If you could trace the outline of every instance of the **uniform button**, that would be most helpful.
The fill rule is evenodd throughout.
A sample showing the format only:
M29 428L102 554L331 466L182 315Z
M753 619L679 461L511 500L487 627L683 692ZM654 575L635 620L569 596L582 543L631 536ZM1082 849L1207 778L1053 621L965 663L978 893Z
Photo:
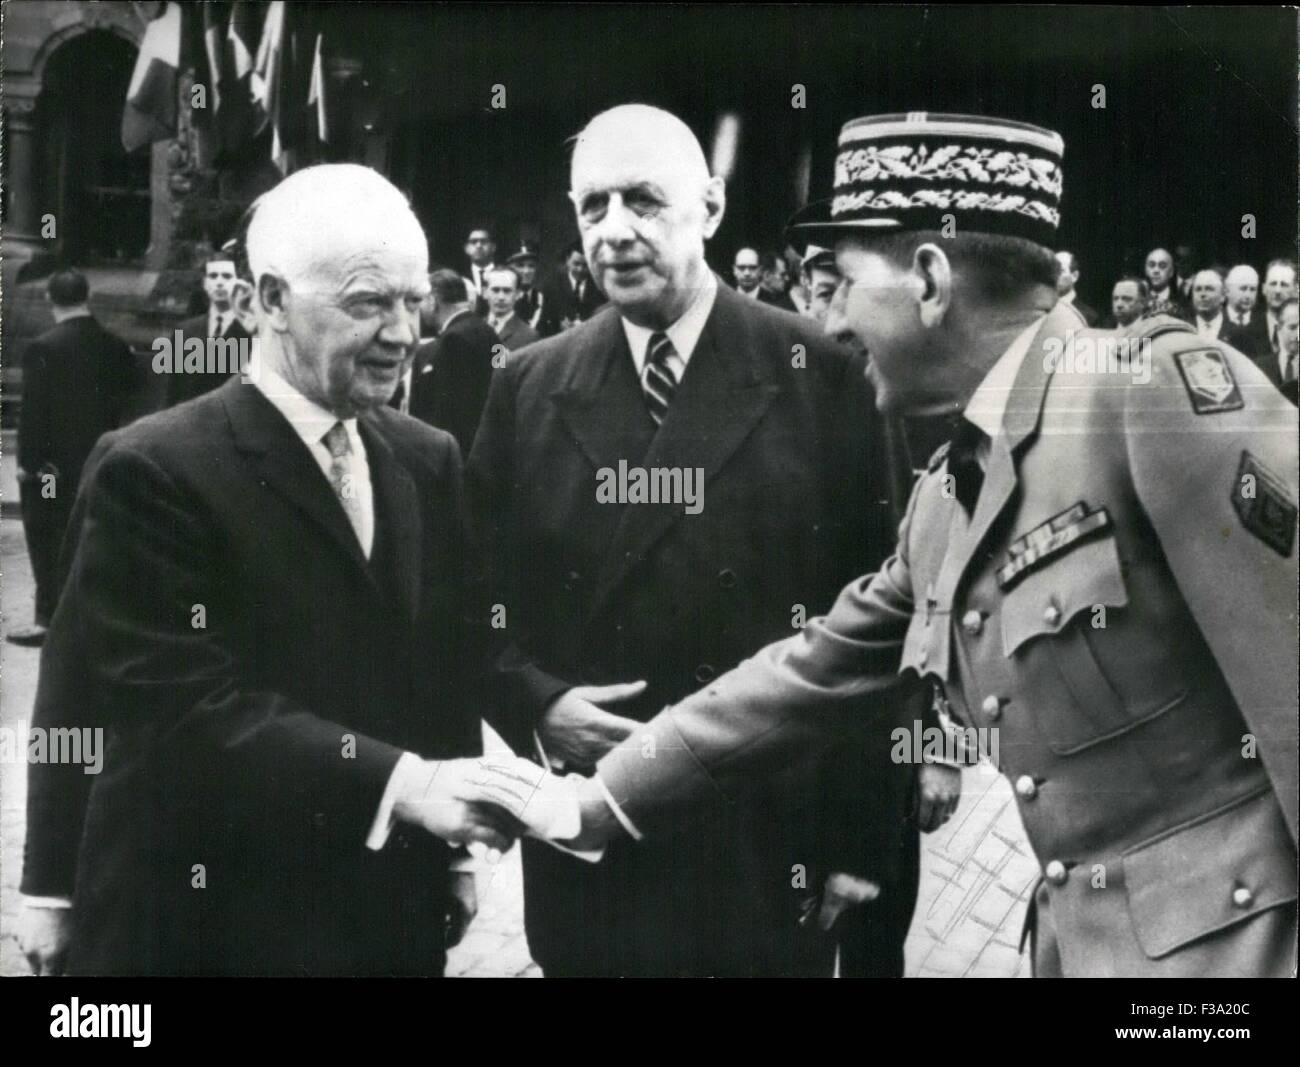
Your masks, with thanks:
M991 719L996 719L1000 716L1001 710L1001 700L996 696L988 696L983 701L981 707L984 714Z
M716 675L716 671L714 667L708 664L701 664L696 668L694 677L700 683L707 683L714 679Z
M1061 618L1061 609L1055 604L1051 604L1044 610L1043 617L1045 622L1049 625L1054 626L1058 624Z
M1235 906L1239 908L1247 908L1251 906L1254 900L1252 891L1248 888L1244 886L1240 886L1233 890L1232 900Z
M1068 871L1064 863L1058 860L1052 860L1046 865L1044 873L1047 881L1054 885L1059 886L1065 884L1068 878Z
M1016 792L1022 799L1031 800L1036 796L1038 787L1034 779L1028 775L1023 775L1016 780L1015 787Z
M718 575L718 580L721 587L726 588L731 588L735 586L737 582L737 577L734 571L730 569L722 569Z
M973 636L980 634L983 626L983 615L977 610L970 610L964 614L962 621L962 625L966 632Z

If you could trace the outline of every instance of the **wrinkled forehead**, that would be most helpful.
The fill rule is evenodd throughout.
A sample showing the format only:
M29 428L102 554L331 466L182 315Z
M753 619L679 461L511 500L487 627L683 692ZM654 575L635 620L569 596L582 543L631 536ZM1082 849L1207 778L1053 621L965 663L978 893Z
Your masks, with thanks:
M668 196L685 196L693 186L702 188L708 177L698 160L682 145L633 126L623 127L623 135L615 137L609 132L583 136L575 148L571 168L571 189L576 196L597 192L607 192L647 185L655 187Z
M373 230L366 232L345 230L319 245L314 254L304 265L302 280L311 287L326 289L371 289L383 292L425 293L429 287L427 253L423 240L410 233L390 232L386 235Z

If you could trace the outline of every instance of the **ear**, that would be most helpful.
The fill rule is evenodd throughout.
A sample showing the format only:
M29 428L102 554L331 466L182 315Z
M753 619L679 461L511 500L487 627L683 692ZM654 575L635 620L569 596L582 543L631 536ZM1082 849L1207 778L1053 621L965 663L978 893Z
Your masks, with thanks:
M265 313L268 323L274 331L281 332L287 329L287 304L289 296L289 284L282 278L269 272L263 274L257 281L258 303Z
M920 285L919 314L922 325L928 328L934 328L940 325L951 305L953 285L951 266L946 253L933 243L927 243L918 247L914 253L912 270Z
M704 192L704 201L706 212L704 227L704 236L706 240L710 239L719 227L725 213L726 201L725 182L720 176L714 176L709 181Z

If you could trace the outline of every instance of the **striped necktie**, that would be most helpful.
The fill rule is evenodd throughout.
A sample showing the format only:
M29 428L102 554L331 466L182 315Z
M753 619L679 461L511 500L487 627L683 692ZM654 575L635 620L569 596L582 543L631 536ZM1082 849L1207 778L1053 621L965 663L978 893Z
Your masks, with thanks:
M647 348L646 360L642 375L642 388L649 412L656 424L661 424L666 415L678 383L669 359L677 353L669 337L664 332L656 332L651 336Z

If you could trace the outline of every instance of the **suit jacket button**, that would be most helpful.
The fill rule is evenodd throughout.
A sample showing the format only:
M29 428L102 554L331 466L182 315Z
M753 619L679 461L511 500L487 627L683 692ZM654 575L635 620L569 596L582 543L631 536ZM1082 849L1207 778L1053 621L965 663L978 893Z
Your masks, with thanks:
M1250 907L1254 901L1252 890L1244 886L1238 886L1233 892L1232 897L1233 903L1236 907L1244 909Z
M730 569L724 569L719 572L718 576L719 584L724 588L731 588L735 586L737 582L737 577L734 571Z
M708 664L701 664L696 668L694 676L697 682L704 684L713 680L716 675L716 671L714 667Z
M961 623L965 631L972 636L976 636L981 633L983 625L983 615L977 610L970 610L963 615Z
M1022 799L1031 800L1035 798L1037 794L1037 785L1034 779L1028 775L1022 775L1015 781L1015 791Z
M1049 625L1054 626L1058 624L1062 616L1061 610L1056 604L1052 603L1044 610L1043 617L1045 622Z
M1001 700L996 696L987 696L982 703L981 709L985 715L991 719L996 719L1000 716L1001 710Z
M1046 865L1044 873L1047 881L1056 886L1064 885L1068 879L1068 871L1064 863L1058 860L1052 860Z

